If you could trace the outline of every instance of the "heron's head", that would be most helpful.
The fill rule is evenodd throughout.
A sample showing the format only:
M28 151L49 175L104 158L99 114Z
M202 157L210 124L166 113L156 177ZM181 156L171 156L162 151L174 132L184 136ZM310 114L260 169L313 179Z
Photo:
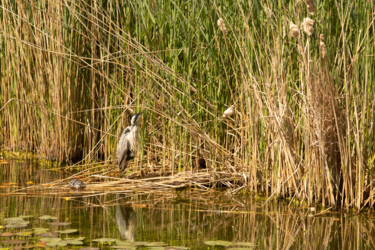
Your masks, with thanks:
M143 113L138 113L134 115L133 115L131 119L131 125L138 125L138 123L140 119L139 118L142 114Z

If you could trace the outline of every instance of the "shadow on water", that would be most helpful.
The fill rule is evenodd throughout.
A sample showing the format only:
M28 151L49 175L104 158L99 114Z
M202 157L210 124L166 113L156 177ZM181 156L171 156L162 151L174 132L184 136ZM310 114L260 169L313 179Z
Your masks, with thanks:
M109 248L109 244L119 247L168 247L172 249L181 249L185 247L193 249L222 249L226 248L287 249L291 248L326 249L375 249L375 217L373 213L357 215L332 212L317 216L307 208L293 207L283 203L269 203L263 207L260 202L245 196L230 196L220 192L196 192L192 189L184 192L161 195L119 195L113 194L91 197L82 197L72 191L70 196L18 195L10 195L11 191L17 188L26 187L32 183L46 183L66 177L63 172L40 169L37 164L30 162L9 161L8 164L1 164L0 187L0 247L13 247L11 240L23 240L22 246L29 244L45 244L38 236L26 238L20 235L9 236L10 234L30 232L36 228L48 228L48 233L70 229L79 230L66 236L61 233L56 234L64 240L59 243L69 244L68 236L73 238L86 237L81 243L85 246ZM31 215L30 223L23 227L13 229L5 218L22 216L20 215ZM46 221L38 218L45 215L56 216ZM101 246L99 242L108 243ZM169 246L181 246L173 248Z

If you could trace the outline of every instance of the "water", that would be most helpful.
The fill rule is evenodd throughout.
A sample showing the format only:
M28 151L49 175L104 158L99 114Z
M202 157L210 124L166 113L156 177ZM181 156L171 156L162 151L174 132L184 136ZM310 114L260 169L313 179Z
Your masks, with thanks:
M163 195L132 195L122 196L113 194L90 197L81 197L73 193L69 196L47 195L29 192L25 195L10 195L13 190L39 183L46 183L66 177L67 173L41 169L36 163L21 161L2 161L0 165L0 223L1 227L0 246L11 248L15 246L44 246L49 243L45 241L46 237L31 231L36 228L46 228L48 233L69 229L77 229L77 232L70 234L56 234L51 236L62 239L85 237L81 245L73 248L86 247L98 247L102 248L121 247L128 249L215 249L307 249L375 249L375 217L373 213L363 213L359 215L332 212L319 216L311 216L315 213L308 208L294 207L284 202L274 202L262 207L264 201L246 196L229 196L224 191L204 193L192 190L178 191ZM22 215L28 215L33 217L23 219L30 222L25 228L6 228L8 222L3 219ZM112 241L111 245L98 243L94 240L108 237L107 241ZM28 236L7 236L8 233L30 232ZM58 217L52 220L43 220L38 218L45 215ZM72 224L62 226L52 222L68 222Z

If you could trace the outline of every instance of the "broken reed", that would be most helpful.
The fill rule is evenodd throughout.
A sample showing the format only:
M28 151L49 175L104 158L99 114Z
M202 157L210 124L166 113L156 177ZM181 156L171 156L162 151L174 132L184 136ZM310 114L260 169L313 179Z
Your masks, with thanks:
M172 1L164 4L146 1L58 1L18 1L4 0L0 5L1 83L1 107L12 98L17 98L1 110L1 139L4 148L33 150L52 159L67 160L83 159L87 163L97 159L114 160L118 135L128 122L133 111L145 110L141 132L142 149L134 165L135 172L166 174L194 169L205 165L209 171L224 170L233 173L243 173L244 179L239 181L255 192L263 192L270 197L292 196L309 203L320 203L327 206L355 207L359 209L365 205L374 206L374 92L374 6L368 1L322 3L291 1L287 4L273 1L257 1L229 4L222 1ZM229 108L233 109L230 116L222 113Z

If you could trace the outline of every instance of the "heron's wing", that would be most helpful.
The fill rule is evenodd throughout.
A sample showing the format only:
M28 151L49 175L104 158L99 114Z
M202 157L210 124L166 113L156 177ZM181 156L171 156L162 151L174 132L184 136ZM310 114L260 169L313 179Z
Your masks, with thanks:
M119 141L117 148L117 157L119 165L121 168L121 163L123 160L124 159L126 160L127 153L129 150L129 145L127 142L127 135L129 134L130 130L130 128L126 128L122 134Z

